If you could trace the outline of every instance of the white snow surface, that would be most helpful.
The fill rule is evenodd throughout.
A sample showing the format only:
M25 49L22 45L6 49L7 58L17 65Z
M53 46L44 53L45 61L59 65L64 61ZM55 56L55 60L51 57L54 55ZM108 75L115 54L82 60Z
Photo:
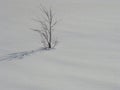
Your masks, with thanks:
M0 90L120 90L120 9L120 0L40 0L0 0ZM50 50L46 50L38 49L42 47L40 43L40 36L36 33L29 29L32 28L39 28L39 24L32 19L37 18L40 14L40 8L39 10L40 3L49 7L51 6L56 14L56 15L59 20L58 24L57 24L55 32L59 42L55 49Z

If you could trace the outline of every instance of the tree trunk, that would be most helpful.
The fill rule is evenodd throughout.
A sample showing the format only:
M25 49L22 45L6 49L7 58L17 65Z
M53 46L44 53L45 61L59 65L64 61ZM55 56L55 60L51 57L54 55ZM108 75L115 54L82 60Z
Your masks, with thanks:
M48 43L48 48L51 48L51 43Z

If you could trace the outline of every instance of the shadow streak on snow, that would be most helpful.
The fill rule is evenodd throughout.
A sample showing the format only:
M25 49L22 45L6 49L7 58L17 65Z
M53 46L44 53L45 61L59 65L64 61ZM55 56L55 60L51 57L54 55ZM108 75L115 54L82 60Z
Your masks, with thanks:
M26 56L28 56L41 51L45 50L47 50L43 48L39 48L34 50L28 51L18 52L5 55L5 56L0 57L0 61L4 61L7 60L9 61L15 59L22 59Z

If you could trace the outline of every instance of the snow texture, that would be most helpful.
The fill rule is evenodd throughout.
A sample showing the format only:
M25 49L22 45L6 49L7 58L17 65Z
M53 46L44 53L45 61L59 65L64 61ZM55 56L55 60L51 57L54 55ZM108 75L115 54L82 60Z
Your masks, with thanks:
M0 90L120 90L120 9L120 0L40 0L0 0ZM48 7L52 7L55 12L58 19L59 19L59 23L57 24L55 32L59 42L55 49L50 50L46 50L42 49L42 46L40 42L40 35L34 32L29 28L39 28L39 24L33 20L39 17L40 13L40 3Z

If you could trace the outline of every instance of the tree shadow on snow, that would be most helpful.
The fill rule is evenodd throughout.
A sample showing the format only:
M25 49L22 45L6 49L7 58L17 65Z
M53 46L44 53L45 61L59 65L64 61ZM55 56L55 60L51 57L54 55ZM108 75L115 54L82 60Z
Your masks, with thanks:
M5 56L0 57L0 61L3 61L8 60L9 61L15 59L22 59L26 56L28 56L41 51L46 50L45 48L39 48L34 50L28 51L18 52L5 55Z

